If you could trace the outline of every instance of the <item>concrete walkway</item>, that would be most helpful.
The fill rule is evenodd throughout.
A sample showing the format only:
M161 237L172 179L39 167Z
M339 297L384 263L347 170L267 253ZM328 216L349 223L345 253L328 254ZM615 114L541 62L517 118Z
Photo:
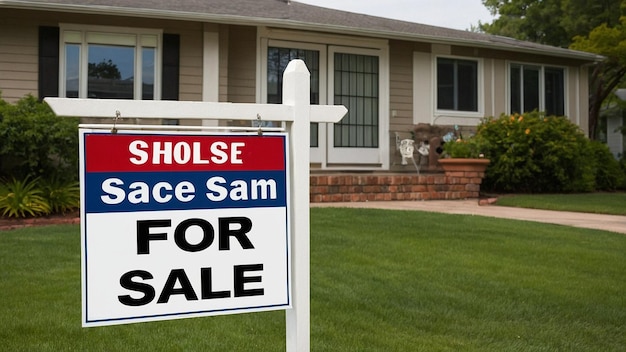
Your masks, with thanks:
M514 219L556 224L583 228L596 229L626 234L626 216L554 211L519 208L493 205L479 205L477 200L451 200L447 201L385 201L363 202L317 203L311 203L311 207L340 207L386 209L403 210L412 210L458 214L477 215L490 217Z

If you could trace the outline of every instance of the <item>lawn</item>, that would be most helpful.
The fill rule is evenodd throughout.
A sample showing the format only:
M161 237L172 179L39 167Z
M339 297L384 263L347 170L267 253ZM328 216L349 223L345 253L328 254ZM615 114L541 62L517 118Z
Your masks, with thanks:
M623 351L626 344L626 236L602 231L474 216L362 209L314 208L311 212L311 350L319 351ZM80 239L78 227L65 225L0 232L0 299L1 351L283 351L285 343L284 312L255 313L84 329L80 327Z
M626 192L615 192L613 193L595 193L573 194L535 194L529 195L519 194L502 196L498 198L496 205L529 208L579 212L596 213L616 215L626 215Z

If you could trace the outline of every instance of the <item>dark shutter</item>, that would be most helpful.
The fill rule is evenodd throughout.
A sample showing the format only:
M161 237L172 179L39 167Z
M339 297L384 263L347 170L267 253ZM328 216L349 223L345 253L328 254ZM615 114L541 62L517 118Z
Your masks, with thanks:
M162 85L161 96L162 100L179 100L179 70L180 36L176 34L163 34L163 57L162 80Z
M46 97L58 97L59 93L58 89L59 85L59 44L60 32L58 27L42 27L39 27L39 55L38 78L38 87L40 100Z

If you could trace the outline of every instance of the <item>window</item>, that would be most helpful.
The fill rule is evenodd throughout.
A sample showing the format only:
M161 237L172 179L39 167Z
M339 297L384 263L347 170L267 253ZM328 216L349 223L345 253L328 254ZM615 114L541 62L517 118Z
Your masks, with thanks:
M561 116L565 115L565 79L564 68L546 67L534 65L510 64L510 107L511 113L522 113L535 110L544 111L549 115L554 115Z
M320 104L320 53L316 50L312 50L272 47L268 47L267 72L267 103L282 104L283 73L290 61L296 59L300 59L304 61L310 72L310 104ZM310 147L319 147L319 123L311 123L310 134Z
M478 61L447 58L437 58L437 110L449 110L467 112L478 112Z
M157 31L93 27L82 28L66 26L61 28L61 85L60 96L69 97L109 99L141 99L148 100L159 99L160 95L159 86L159 57L158 52L161 40L161 33Z

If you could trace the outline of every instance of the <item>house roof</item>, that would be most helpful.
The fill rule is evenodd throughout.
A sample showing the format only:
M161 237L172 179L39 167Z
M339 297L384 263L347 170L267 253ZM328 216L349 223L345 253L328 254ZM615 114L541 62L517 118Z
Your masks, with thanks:
M376 37L381 38L463 45L576 59L587 61L598 61L602 59L600 55L522 41L505 37L439 27L354 13L315 6L288 0L182 0L170 1L148 0L0 0L0 7L13 8L127 16L237 24L267 26Z

